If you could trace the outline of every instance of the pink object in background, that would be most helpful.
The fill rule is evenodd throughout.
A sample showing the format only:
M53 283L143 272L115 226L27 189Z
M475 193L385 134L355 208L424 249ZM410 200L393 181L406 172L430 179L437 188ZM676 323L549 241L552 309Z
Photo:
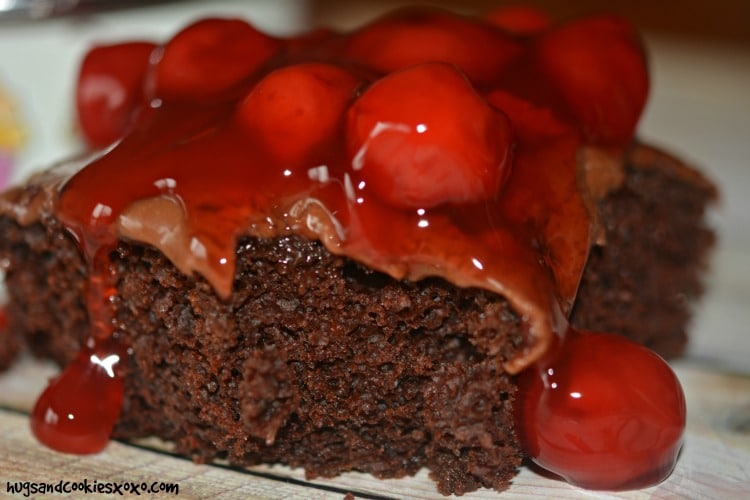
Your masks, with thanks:
M4 189L6 187L11 175L13 166L13 159L12 155L5 151L0 151L0 189Z

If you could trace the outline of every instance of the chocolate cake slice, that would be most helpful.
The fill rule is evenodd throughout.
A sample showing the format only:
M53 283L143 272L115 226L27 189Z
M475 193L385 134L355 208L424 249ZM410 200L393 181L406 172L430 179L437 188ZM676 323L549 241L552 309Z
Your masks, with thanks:
M91 90L78 99L85 130L117 122L115 146L81 162L61 165L0 196L0 251L8 293L6 337L22 339L36 355L57 360L66 369L41 397L32 415L32 429L43 443L65 452L91 453L105 446L110 434L123 440L152 435L173 442L178 452L200 461L225 459L235 464L281 463L304 468L309 478L359 470L381 477L402 477L426 466L443 494L507 487L525 455L577 485L593 488L635 488L663 480L675 464L684 425L684 400L676 378L659 358L625 337L671 358L683 352L691 306L698 297L713 236L702 216L717 192L700 174L669 155L633 141L632 132L645 99L643 56L628 26L608 16L517 35L498 16L480 20L421 10L398 13L350 34L324 33L296 40L271 39L237 20L201 20L161 46L123 45L93 49L82 66L81 88L98 75L121 75L106 65L113 52L135 54L123 87L129 107L96 111ZM635 452L614 439L598 450L550 458L539 433L555 428L560 409L537 384L551 381L555 370L575 381L625 377L617 400L642 427ZM605 51L635 75L593 66L590 74L611 83L630 105L603 118L589 112L612 99L549 63L560 45L572 51ZM420 53L389 51L378 39L424 40L436 34L452 39L451 45L422 44ZM568 361L601 341L612 356L567 367ZM629 386L664 407L654 416L652 404L632 403ZM63 411L82 417L71 423L47 418ZM471 47L494 46L477 65ZM94 145L107 126L87 136ZM594 435L599 424L583 417Z
M223 458L239 464L278 462L304 468L311 478L360 469L381 477L400 477L428 466L441 492L459 494L481 487L506 488L522 458L513 423L514 381L499 361L510 359L522 341L518 316L501 296L478 289L462 289L440 279L397 280L327 251L320 243L294 235L270 239L240 238L234 291L229 301L223 300L204 279L186 276L153 247L122 240L109 257L117 276L116 332L133 350L124 368L125 402L114 436L125 439L154 435L174 442L177 451L201 461ZM642 145L631 151L623 185L600 202L606 244L596 247L585 272L572 320L579 328L619 331L669 357L682 352L690 306L701 293L701 277L713 238L701 215L715 195L713 187L671 157ZM75 241L50 213L41 214L38 222L23 226L7 211L0 220L1 250L7 269L9 331L22 332L35 354L56 359L63 367L74 359L89 332L85 303L86 265ZM19 208L37 198L40 188L31 183L18 197ZM676 237L684 233L694 235L687 242Z

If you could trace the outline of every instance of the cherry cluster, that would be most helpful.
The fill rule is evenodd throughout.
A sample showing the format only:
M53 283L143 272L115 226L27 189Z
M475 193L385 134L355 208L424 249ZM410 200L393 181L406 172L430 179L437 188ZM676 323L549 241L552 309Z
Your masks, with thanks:
M241 19L204 19L185 28L165 43L132 42L96 47L83 59L77 91L77 107L82 133L94 148L109 145L164 102L186 101L201 102L236 99L236 120L247 133L262 137L271 155L291 165L300 164L315 148L331 147L342 137L353 168L380 199L396 207L423 208L448 203L476 202L496 195L513 164L513 146L519 140L531 141L562 128L572 128L587 143L619 148L630 141L648 95L648 79L643 49L631 25L614 16L595 16L556 27L539 11L526 8L503 8L481 18L459 16L436 10L408 9L388 15L352 33L342 34L324 30L296 38L278 39L259 32Z

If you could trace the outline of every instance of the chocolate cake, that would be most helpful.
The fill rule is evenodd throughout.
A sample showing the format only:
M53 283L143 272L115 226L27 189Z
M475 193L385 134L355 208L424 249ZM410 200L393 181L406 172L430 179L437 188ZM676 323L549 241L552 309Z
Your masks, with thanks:
M427 467L442 494L507 488L525 455L577 485L598 489L636 488L658 482L670 473L680 448L685 417L683 392L668 366L642 344L669 358L683 352L691 304L700 296L702 275L713 237L702 216L717 192L699 173L669 155L632 139L647 91L643 53L630 26L606 15L553 28L540 13L534 26L511 25L501 10L481 20L434 11L410 10L385 17L351 34L320 32L289 41L267 37L238 20L201 20L162 45L141 42L94 48L83 62L78 99L82 128L92 146L115 145L82 160L61 164L0 197L0 254L6 270L8 338L21 338L36 355L57 360L65 369L41 397L31 417L33 432L47 445L65 452L90 453L103 449L111 435L123 440L152 435L173 442L177 451L200 461L223 459L235 464L281 463L304 468L309 478L359 470L381 477L402 477ZM581 439L597 444L586 453L562 449L567 407L548 387L611 381L610 393L587 392ZM622 425L605 417L615 403L640 425L634 447L597 434ZM103 74L117 79L127 98L114 106L101 104L91 82ZM561 47L590 66L591 79L561 74L557 59ZM73 412L74 423L48 417ZM602 117L597 110L619 99Z

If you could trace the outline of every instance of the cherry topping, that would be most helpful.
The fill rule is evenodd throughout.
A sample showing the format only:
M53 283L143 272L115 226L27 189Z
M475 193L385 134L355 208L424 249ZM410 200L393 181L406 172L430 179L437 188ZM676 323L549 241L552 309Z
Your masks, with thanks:
M631 139L646 102L649 84L644 52L638 36L630 24L618 17L601 15L572 22L547 33L538 39L534 56L545 74L552 78L556 88L562 95L587 139L591 142L614 146L627 144Z
M149 66L149 59L156 45L146 42L131 42L95 47L88 52L82 62L76 92L76 102L79 125L86 140L91 147L103 147L120 138L131 124L136 110L143 104L143 81Z
M616 490L641 488L660 483L673 470L682 442L685 423L685 400L679 381L666 362L647 348L614 334L569 331L554 358L522 373L519 377L519 398L517 402L518 431L521 442L530 458L540 466L561 476L570 483L584 488Z
M265 62L279 50L280 42L258 31L244 21L232 19L203 19L189 26L173 37L165 46L155 69L153 86L156 96L165 99L185 99L213 95L229 89L249 77Z
M360 172L367 186L373 189L381 199L396 207L411 208L426 208L445 203L469 203L493 197L509 173L511 163L512 135L510 124L506 116L492 107L480 96L462 73L452 65L441 63L425 63L389 75L376 82L353 104L348 113L347 140L353 169Z
M552 26L552 20L547 14L532 6L520 5L512 5L496 8L485 14L485 18L492 24L512 33L519 35L535 35L540 33Z
M280 160L285 164L298 164L310 155L313 148L327 144L331 148L331 142L344 118L344 113L360 82L349 72L339 67L321 63L305 63L285 67L271 72L256 85L239 105L237 112L237 120L249 135L260 139L276 159Z
M99 452L107 445L114 425L120 414L123 398L123 382L118 373L118 364L126 354L125 349L112 339L99 342L93 347L84 347L73 362L68 365L60 375L51 381L49 385L37 401L31 416L31 427L34 434L40 442L53 449L67 453L88 454Z
M522 44L488 23L436 10L406 9L382 18L353 34L345 50L346 56L364 63L384 73L402 69L421 63L439 61L454 64L463 70L471 80L480 85L488 84L498 77L507 66L523 52Z

